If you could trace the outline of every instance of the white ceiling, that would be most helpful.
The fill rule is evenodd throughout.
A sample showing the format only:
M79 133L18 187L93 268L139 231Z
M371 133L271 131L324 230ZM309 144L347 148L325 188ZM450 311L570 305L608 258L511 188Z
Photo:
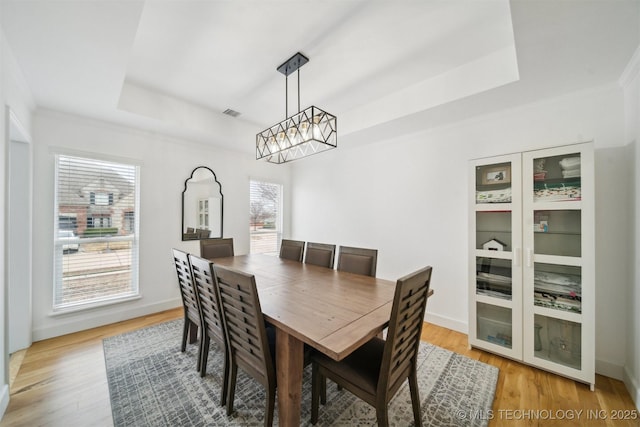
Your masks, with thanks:
M617 80L639 42L639 1L477 0L234 0L205 1L185 0L2 0L2 27L38 106L148 129L248 152L255 150L255 134L285 117L285 78L275 68L299 50L311 59L300 71L301 108L314 104L339 117L339 138L369 130L424 113L430 126L438 124L436 111L463 116L476 113L480 104L485 112L507 104L527 102ZM289 115L297 110L296 74L289 77ZM227 107L242 113L237 119L221 114Z

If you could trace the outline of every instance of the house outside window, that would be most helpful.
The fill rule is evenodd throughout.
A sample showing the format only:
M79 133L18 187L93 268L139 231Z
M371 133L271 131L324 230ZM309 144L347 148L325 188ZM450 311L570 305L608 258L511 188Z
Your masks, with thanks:
M250 180L250 252L277 255L280 245L282 237L282 185L278 184L254 180Z
M62 311L105 304L138 296L138 258L139 224L137 220L139 208L139 166L83 157L76 157L60 154L56 156L55 195L54 272L53 311Z

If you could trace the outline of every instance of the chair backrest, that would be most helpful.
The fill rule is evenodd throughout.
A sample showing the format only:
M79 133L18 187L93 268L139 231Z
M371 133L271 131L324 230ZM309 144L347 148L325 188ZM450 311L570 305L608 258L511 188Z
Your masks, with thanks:
M229 257L234 256L233 238L213 238L209 239L200 239L200 257L206 259L210 259L224 257Z
M388 331L386 339L377 392L379 396L386 389L392 397L407 377L411 369L415 369L421 333L431 279L432 267L428 266L397 280Z
M221 312L213 267L213 263L205 259L193 255L189 255L189 261L191 266L193 281L195 286L197 299L200 306L201 317L203 328L209 336L215 340L224 347L225 339L223 321Z
M211 231L208 229L197 229L197 232L198 238L202 239L209 238L210 236Z
M376 276L377 258L377 249L370 249L341 246L339 252L337 270L374 277Z
M185 314L184 316L200 326L201 322L199 311L198 304L192 277L188 254L175 248L172 249L175 266Z
M274 384L275 378L275 370L266 333L264 318L261 309L254 276L235 270L217 265L213 265L214 271L216 277L225 327L227 342L232 359L253 377L264 385Z
M305 242L301 241L294 240L282 239L279 257L282 258L300 262L302 262L304 250Z
M308 242L304 262L307 264L322 266L328 268L333 268L335 255L336 245Z

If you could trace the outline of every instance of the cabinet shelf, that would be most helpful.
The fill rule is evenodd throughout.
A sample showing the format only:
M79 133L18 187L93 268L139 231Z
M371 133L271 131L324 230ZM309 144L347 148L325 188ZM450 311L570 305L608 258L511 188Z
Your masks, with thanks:
M568 210L574 210L578 211L582 210L582 200L576 200L574 201L557 201L553 202L547 201L534 201L535 209L545 211Z
M545 307L534 306L533 311L535 315L539 315L554 319L569 321L577 323L582 323L583 319L582 314L572 312L553 309Z
M475 252L478 257L490 258L503 259L512 260L513 256L512 252L508 251L496 251L490 250L476 249Z
M475 301L494 306L512 309L513 305L512 300L508 300L500 298L491 297L486 295L476 294Z
M559 265L576 266L582 266L582 257L574 257L553 255L539 254L533 254L533 261L538 263L555 264Z

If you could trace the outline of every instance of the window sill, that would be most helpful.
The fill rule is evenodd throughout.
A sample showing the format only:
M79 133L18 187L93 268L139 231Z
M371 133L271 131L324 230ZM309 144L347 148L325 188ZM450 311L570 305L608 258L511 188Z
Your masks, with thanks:
M54 317L66 315L86 311L118 304L133 301L138 300L142 298L141 294L134 295L106 300L98 302L84 304L80 304L58 309L53 309L49 314L50 317Z

